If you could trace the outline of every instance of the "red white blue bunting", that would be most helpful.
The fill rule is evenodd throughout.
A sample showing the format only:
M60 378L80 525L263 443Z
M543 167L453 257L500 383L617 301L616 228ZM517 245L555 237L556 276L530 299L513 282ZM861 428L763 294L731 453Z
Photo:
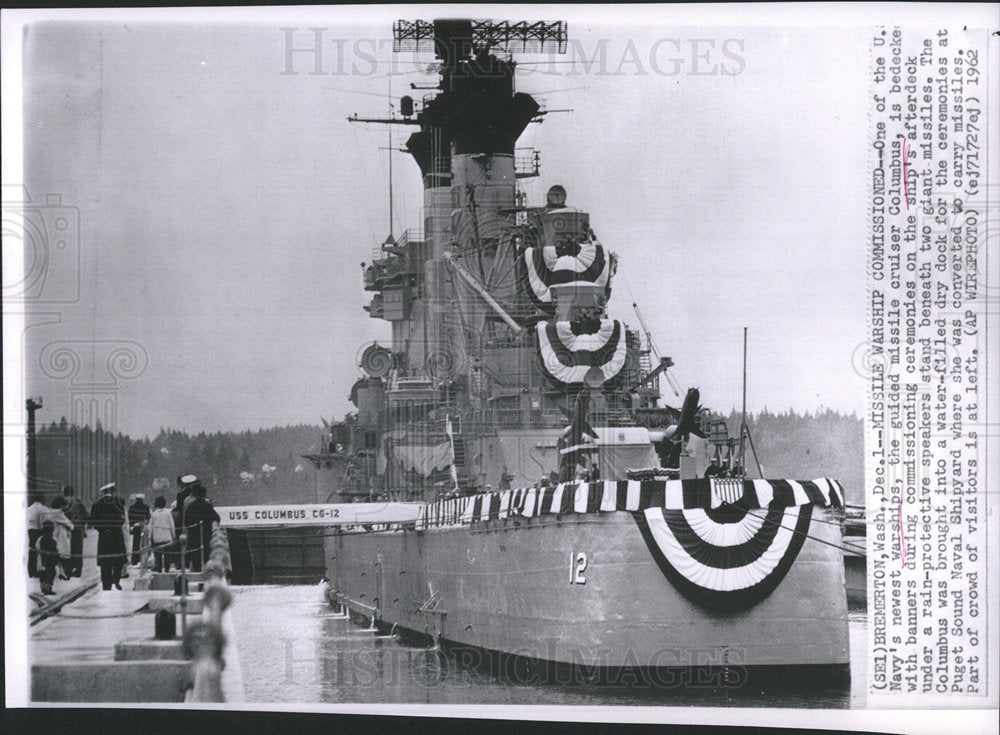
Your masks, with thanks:
M547 308L552 306L551 286L579 282L590 283L605 287L609 290L614 268L614 256L592 238L580 244L566 243L538 248L527 248L523 255L523 271L529 295L538 307Z
M454 500L443 500L427 505L431 525L440 524L483 522L514 517L530 518L539 516L624 511L644 511L649 508L671 511L704 510L718 519L728 512L756 511L772 508L800 507L804 505L843 506L843 489L838 481L826 478L811 480L760 479L750 480L725 480L718 478L701 478L686 480L614 480L585 483L562 483L552 487L509 490L468 496ZM742 485L742 495L731 503L721 498L735 482Z
M538 338L539 352L543 368L551 379L562 385L583 385L589 371L597 367L606 383L619 375L625 365L627 354L626 332L619 321L606 319L600 320L579 321L539 322L536 327Z
M774 506L754 510L729 505L719 510L704 509L672 510L649 508L633 514L640 532L651 554L664 575L677 590L692 602L711 609L729 612L748 608L760 602L776 588L793 564L808 534L813 505Z
M814 506L843 506L844 490L838 481L822 477L814 480L702 478L687 480L634 480L560 484L553 487L517 489L446 500L426 505L420 524L425 527L491 522L507 518L630 511L653 559L670 583L689 600L708 609L730 612L754 606L770 594L787 574L807 537Z

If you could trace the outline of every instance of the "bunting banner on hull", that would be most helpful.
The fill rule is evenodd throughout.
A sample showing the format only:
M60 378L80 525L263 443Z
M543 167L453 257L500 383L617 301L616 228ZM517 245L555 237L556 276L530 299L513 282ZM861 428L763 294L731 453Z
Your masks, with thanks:
M425 527L494 521L507 518L623 511L630 511L654 560L670 583L690 601L710 609L729 611L745 609L758 603L773 591L791 568L808 534L814 506L843 506L844 490L838 481L822 477L814 480L703 478L687 480L611 481L560 484L552 487L509 490L429 503L421 521Z
M590 283L610 289L614 258L602 245L591 239L581 243L564 243L559 245L527 248L523 255L523 272L527 285L526 289L534 303L541 308L551 308L554 301L549 287L577 282Z
M711 609L726 611L746 609L760 602L776 588L793 564L808 533L813 508L811 504L784 506L772 505L766 509L753 510L733 506L714 511L710 509L670 510L652 507L633 514L644 540L658 566L672 585L690 601Z
M584 384L588 372L595 368L600 371L605 383L618 376L626 362L627 346L623 326L616 320L595 320L572 322L567 321L551 322L539 322L537 326L538 344L543 369L550 378L563 385Z
M651 508L667 511L708 511L712 517L727 523L732 515L760 515L759 510L817 505L826 507L843 505L843 489L838 481L826 478L812 480L758 479L751 480L701 478L686 480L637 480L564 483L550 487L509 490L462 497L457 504L451 499L428 504L425 516L427 525L482 522L506 518L625 511L641 512ZM731 497L736 484L742 487L741 495L731 503L724 496Z

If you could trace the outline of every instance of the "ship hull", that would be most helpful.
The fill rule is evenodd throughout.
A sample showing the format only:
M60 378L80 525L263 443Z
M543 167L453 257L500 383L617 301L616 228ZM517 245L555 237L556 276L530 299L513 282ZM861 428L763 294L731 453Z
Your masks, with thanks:
M340 532L325 539L330 600L379 625L405 630L458 646L468 646L544 662L602 668L665 668L701 666L792 667L821 665L846 668L850 660L843 562L838 548L839 528L817 507L806 539L784 578L764 599L744 610L709 609L690 600L669 580L643 532L641 518L632 512L499 519L483 523L390 531Z

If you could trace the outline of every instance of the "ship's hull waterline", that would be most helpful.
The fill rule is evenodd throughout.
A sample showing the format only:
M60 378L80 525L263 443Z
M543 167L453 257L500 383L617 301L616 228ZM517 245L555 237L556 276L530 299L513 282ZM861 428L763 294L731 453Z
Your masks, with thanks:
M403 629L448 643L550 662L591 667L659 668L700 666L791 667L821 665L846 668L849 660L848 622L838 528L825 509L816 507L808 535L786 575L769 595L748 609L730 612L707 609L686 599L666 576L644 539L636 513L627 511L557 517L505 518L474 524L385 531L342 531L325 539L330 601L381 627Z

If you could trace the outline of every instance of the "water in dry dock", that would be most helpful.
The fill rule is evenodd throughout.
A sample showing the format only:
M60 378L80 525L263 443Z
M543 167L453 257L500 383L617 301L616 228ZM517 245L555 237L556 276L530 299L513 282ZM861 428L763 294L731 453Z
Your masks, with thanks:
M234 615L247 702L269 703L382 703L706 706L859 708L864 706L866 614L851 613L850 628L852 664L851 685L817 685L804 679L799 685L725 687L679 682L674 686L662 681L655 687L590 686L565 683L560 679L539 683L537 676L519 680L490 672L486 666L472 666L466 652L449 655L412 646L395 638L379 637L337 616L325 600L321 586L256 586L235 588Z

